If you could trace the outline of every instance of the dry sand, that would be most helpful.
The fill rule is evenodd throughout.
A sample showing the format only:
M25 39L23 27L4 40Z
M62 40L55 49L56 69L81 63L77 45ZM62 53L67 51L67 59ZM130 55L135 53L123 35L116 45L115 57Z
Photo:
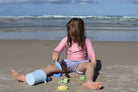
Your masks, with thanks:
M55 48L59 41L46 41L26 40L0 40L0 92L50 92L48 91L54 92L58 92L57 87L62 84L58 83L59 78L52 78L54 79L46 84L44 83L38 85L32 86L27 85L26 83L20 82L17 81L13 79L10 73L11 69L13 68L19 72L22 73L26 73L31 72L37 69L45 68L48 64L52 64L51 57L51 53L54 48ZM103 83L103 89L99 90L99 92L138 92L138 59L137 61L138 53L138 42L93 42L93 44L95 48L96 53L98 62L98 66L99 74L96 81L102 81ZM75 73L70 73L69 75L71 76L70 80L68 84L63 84L69 86L69 89L65 92L96 92L93 90L86 89L81 86L81 83L84 81L79 80L79 75ZM65 51L64 51L60 58L60 59L64 59L65 57ZM62 78L65 77L64 74Z

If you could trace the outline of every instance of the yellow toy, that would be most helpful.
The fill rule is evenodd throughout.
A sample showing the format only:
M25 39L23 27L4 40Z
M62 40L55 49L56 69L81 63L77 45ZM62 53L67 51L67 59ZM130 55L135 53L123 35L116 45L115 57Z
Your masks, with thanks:
M64 91L68 89L68 86L58 86L58 90Z

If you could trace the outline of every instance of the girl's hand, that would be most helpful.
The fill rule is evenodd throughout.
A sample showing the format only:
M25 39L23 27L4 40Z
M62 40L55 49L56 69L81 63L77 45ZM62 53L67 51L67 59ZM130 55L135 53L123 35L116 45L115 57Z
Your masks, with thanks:
M58 61L59 57L58 53L55 51L53 51L52 56L52 60L55 61L53 62Z

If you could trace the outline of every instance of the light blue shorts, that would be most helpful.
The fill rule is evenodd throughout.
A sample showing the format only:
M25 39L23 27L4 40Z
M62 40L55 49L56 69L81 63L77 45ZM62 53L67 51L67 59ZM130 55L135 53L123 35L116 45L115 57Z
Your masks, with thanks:
M63 59L61 63L65 64L67 66L68 70L68 72L75 72L80 74L84 74L84 72L81 72L77 70L77 66L81 63L85 62L89 62L89 60L76 61L65 59L64 60Z

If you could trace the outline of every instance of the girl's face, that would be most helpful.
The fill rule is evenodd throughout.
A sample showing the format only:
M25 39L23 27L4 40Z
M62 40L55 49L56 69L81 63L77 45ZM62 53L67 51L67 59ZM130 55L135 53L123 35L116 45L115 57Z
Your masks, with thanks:
M73 33L70 33L70 36L73 41L76 42L78 41L78 37L73 35Z
M76 18L75 18L70 21L69 22L67 25L67 29L68 33L67 33L69 37L69 39L73 40L75 42L80 42L80 39L81 41L84 36L85 38L84 30L85 32L84 27L84 25L83 20Z
M75 38L71 32L69 34L72 40L75 40Z
M74 36L70 36L73 41L75 42L75 37Z

